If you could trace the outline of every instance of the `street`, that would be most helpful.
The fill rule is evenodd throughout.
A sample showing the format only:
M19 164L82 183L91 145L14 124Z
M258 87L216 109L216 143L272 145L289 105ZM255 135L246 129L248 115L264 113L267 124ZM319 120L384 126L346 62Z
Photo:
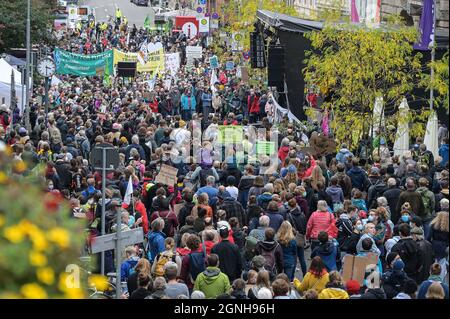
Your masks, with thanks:
M115 18L115 14L116 8L120 8L122 12L123 16L127 18L129 27L134 25L132 24L136 24L137 28L143 26L146 16L149 15L153 26L154 17L155 13L151 6L146 7L144 6L138 6L133 3L129 0L115 0L111 1L107 0L86 0L82 2L83 4L89 6L94 10L94 14L97 21L101 22L108 21L109 17Z

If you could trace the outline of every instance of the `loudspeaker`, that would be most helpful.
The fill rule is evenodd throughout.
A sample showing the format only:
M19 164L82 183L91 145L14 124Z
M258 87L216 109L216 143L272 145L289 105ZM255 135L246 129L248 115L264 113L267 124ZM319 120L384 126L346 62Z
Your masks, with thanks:
M135 77L136 71L136 62L118 62L117 68L118 76L121 77Z
M250 47L251 63L251 67L254 68L265 68L266 66L265 49L265 44L264 39L261 33L256 32L252 32L251 34L250 32Z
M278 91L284 91L285 67L285 50L284 46L278 45L269 46L268 53L268 86L276 86Z

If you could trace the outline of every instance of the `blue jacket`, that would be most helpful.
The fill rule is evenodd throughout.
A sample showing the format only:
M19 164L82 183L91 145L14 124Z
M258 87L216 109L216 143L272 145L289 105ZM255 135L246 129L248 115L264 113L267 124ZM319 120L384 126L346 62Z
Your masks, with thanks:
M430 285L434 282L439 282L441 285L445 293L445 299L449 299L449 289L447 284L442 282L441 278L438 276L430 276L430 278L422 283L419 288L417 296L417 299L426 299L426 294Z
M211 106L212 104L212 94L208 93L202 93L202 98L201 96L203 106Z
M352 167L345 173L350 177L352 185L353 188L357 188L361 191L364 191L364 189L367 184L367 175L365 171L359 167Z
M127 279L131 273L131 272L135 267L139 260L139 257L135 256L124 261L121 265L121 281L127 281Z
M165 249L164 240L165 242L165 235L161 232L157 231L153 231L149 233L148 238L148 242L149 248L148 246L149 256L149 262L153 262L156 256L160 253L164 251Z
M266 212L265 215L269 217L270 221L269 223L269 227L273 228L275 231L276 232L277 232L284 220L283 216L277 212Z
M283 254L283 263L285 267L288 266L292 266L296 264L297 254L297 244L295 239L294 239L286 246L280 244L281 248L282 246Z
M209 186L205 186L200 188L199 188L197 192L196 193L197 196L203 193L206 193L208 196L210 205L215 205L217 201L217 197L219 192L217 188Z
M439 149L439 156L443 157L442 158L441 165L443 166L447 165L446 164L449 160L449 145L447 144L442 144Z
M183 94L181 98L181 104L182 110L189 110L194 111L196 108L196 100L194 95L192 93L190 97L191 101L190 106L189 103L189 98L187 95Z
M352 154L348 149L344 148L343 148L337 153L336 158L336 160L340 163L345 164L347 162L347 158L350 156L354 157L353 156L353 152Z
M320 256L327 269L328 273L332 271L337 270L337 264L340 263L340 257L339 244L334 240L328 242L324 244L320 244L319 246L315 248L310 257L313 258L316 256Z

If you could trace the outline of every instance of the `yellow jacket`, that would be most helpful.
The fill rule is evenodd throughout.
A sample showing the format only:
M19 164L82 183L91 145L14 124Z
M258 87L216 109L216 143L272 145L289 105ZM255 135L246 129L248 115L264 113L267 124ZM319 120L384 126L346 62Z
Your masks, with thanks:
M310 272L308 272L301 283L300 282L297 278L295 278L293 283L295 288L300 292L305 292L310 289L314 289L315 290L319 293L324 289L326 285L329 281L329 275L330 274L326 273L320 278L317 277Z
M319 299L349 299L349 295L348 294L345 290L338 288L327 288L323 290L322 291L319 295Z

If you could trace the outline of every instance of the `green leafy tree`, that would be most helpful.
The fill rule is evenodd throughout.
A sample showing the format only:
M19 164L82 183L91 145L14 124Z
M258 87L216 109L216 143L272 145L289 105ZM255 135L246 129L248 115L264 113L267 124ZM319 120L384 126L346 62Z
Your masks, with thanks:
M6 51L10 48L17 47L26 47L26 28L27 6L27 0L15 0L13 1L0 1L0 52ZM41 43L45 43L50 41L50 33L48 29L52 27L53 15L53 11L56 7L56 0L31 0L31 17L30 21L31 31L31 38L32 44Z
M425 121L429 113L423 110L411 110L409 119L399 117L398 108L404 96L411 93L419 83L422 77L421 54L413 54L412 44L417 38L417 31L412 28L398 25L394 27L372 29L350 24L337 24L331 25L327 23L322 31L312 32L305 35L311 42L312 50L307 53L306 66L303 70L308 87L315 87L320 89L321 93L329 97L323 104L323 108L328 110L332 116L331 127L337 140L341 142L346 142L353 146L357 145L362 136L373 136L373 127L384 123L374 123L373 109L376 98L383 98L384 103L385 123L379 127L393 127L393 130L381 133L387 137L393 139L395 135L395 129L400 121L408 121L415 124L410 127L412 136L423 135Z
M434 102L437 107L441 106L445 108L448 113L449 107L449 51L447 51L442 58L433 62L430 62L429 67L434 69L434 73L433 77L428 73L424 74L424 77L422 83L425 88L429 89L433 88L435 97Z

